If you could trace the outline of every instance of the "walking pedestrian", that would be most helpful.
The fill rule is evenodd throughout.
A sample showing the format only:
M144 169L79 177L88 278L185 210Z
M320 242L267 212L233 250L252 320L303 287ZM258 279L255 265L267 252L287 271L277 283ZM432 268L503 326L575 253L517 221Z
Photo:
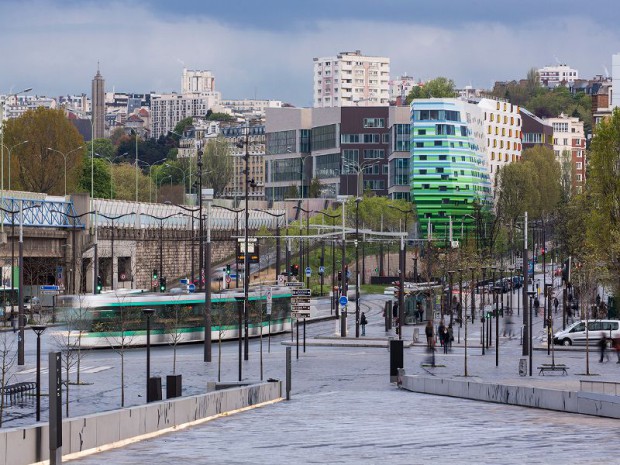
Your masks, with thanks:
M360 319L360 323L362 330L362 336L365 336L365 329L368 322L366 316L364 312L362 312L361 315Z
M444 337L445 323L443 319L441 319L440 322L438 329L438 333L439 341L442 346L444 345Z
M620 337L616 336L616 337L612 339L612 347L616 350L617 358L617 363L620 363Z
M535 316L538 317L540 304L538 297L535 297L534 302L534 308Z
M443 350L444 354L448 354L449 338L449 332L448 327L444 326L442 334L443 346Z
M425 329L425 333L427 340L427 348L431 349L433 346L434 330L433 325L431 320L428 320Z
M554 297L553 304L555 308L555 314L557 314L559 305L559 301L558 301L557 297Z
M606 335L604 331L603 332L602 330L600 339L598 343L599 344L600 352L600 358L599 363L603 363L603 362L604 357L608 362L609 360L609 356L606 352L607 346L607 339Z

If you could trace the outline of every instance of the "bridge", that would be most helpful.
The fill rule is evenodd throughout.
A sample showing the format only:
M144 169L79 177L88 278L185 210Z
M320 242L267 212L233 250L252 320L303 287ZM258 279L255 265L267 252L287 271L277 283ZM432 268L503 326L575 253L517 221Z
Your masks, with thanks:
M3 191L0 201L0 261L3 288L17 287L19 277L20 245L23 258L23 286L57 284L68 293L93 293L96 272L101 278L105 289L134 288L152 288L153 271L157 270L159 276L165 276L170 284L180 277L200 277L200 218L202 218L202 240L206 240L208 222L210 226L212 247L212 263L220 263L234 254L237 237L243 235L245 215L242 209L231 209L225 205L212 205L210 222L206 202L201 212L198 207L90 198L88 194L74 194L66 197L26 192ZM266 206L264 202L252 201L249 208L248 232L254 235L262 226L274 230L281 218L274 216L284 214L283 210L260 210Z

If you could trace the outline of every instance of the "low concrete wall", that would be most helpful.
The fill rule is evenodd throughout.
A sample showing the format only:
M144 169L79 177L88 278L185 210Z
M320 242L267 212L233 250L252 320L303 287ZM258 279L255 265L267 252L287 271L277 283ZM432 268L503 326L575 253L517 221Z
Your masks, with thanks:
M618 396L620 393L620 383L615 382L603 381L580 380L580 390L585 392L598 393Z
M144 405L63 420L63 457L68 458L95 452L132 442L203 421L211 417L281 399L281 381L275 381L188 397L182 397ZM49 437L48 424L40 424L28 427L0 430L0 464L23 465L49 460Z
M571 413L575 413L613 418L620 418L620 398L612 395L588 392L566 391L533 387L505 385L470 381L419 376L405 375L402 379L401 387L410 391L429 394L463 398L481 401L545 409Z

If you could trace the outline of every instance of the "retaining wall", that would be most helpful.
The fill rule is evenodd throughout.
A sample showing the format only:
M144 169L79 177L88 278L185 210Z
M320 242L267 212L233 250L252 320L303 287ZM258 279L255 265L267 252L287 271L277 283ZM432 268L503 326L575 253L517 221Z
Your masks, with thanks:
M498 403L566 412L614 418L620 418L620 397L612 395L593 392L577 391L567 391L527 386L500 385L496 384L461 380L424 377L425 376L404 375L402 379L401 387L414 392L463 398L481 401Z
M281 382L277 381L218 391L190 397L183 397L117 410L63 420L63 441L62 452L64 459L96 452L100 450L115 447L193 424L217 415L281 399ZM48 423L28 427L0 430L0 464L23 465L49 460L49 436Z

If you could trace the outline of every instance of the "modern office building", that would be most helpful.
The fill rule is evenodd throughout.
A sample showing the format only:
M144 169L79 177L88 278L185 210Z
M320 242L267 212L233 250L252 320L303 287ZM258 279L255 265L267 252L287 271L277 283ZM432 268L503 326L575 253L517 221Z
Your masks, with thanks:
M105 118L106 114L105 99L105 82L98 69L96 74L92 82L92 95L91 99L92 103L92 114L93 138L96 139L105 137Z
M389 85L390 61L388 57L365 56L358 50L354 52L342 52L335 56L314 58L314 88L313 107L374 106L389 106Z
M578 79L578 71L565 64L560 64L553 66L548 66L538 69L539 79L542 86L549 87L555 87L559 85L567 85L572 83Z
M556 159L560 163L562 170L562 181L568 191L576 193L581 193L585 184L586 172L586 143L584 131L584 124L576 117L569 117L566 115L562 114L558 117L544 120L553 127L553 148Z
M410 184L410 110L408 106L389 106L389 125L388 173L387 179L388 195L391 199L401 199L410 200L411 189Z
M287 108L266 110L266 171L265 194L268 200L280 200L295 194L305 198L308 194L310 185L315 178L321 183L321 197L334 198L338 195L361 196L367 189L378 195L387 196L388 191L389 115L389 107L373 107Z

